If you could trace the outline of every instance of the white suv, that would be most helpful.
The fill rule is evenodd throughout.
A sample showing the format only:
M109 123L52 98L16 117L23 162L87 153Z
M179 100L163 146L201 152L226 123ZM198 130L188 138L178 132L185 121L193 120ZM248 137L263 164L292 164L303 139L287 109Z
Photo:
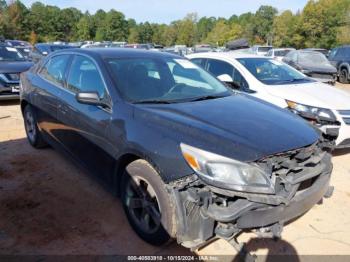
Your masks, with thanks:
M204 53L194 54L187 56L191 61L207 70L222 81L228 83L232 88L242 91L283 108L287 108L303 117L320 128L326 134L332 137L337 137L336 144L338 148L350 147L350 93L316 81L308 77L291 67L282 62L266 57L233 52L227 52L225 53Z

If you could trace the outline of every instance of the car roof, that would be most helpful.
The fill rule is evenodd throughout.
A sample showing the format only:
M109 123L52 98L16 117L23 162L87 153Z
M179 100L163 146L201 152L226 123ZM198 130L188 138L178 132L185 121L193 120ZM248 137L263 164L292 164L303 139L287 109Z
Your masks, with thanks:
M230 51L228 52L214 52L200 53L192 54L188 55L188 57L193 58L197 57L212 58L229 58L233 59L248 58L265 58L269 59L268 57L260 56L259 55L243 53L235 51Z
M69 47L69 45L62 44L58 44L46 43L38 43L34 45L36 46L40 46L38 47L43 46L51 46L49 47L53 46L57 46L62 47L60 46L65 46Z
M84 54L89 55L94 57L109 58L136 58L140 57L147 58L153 58L157 57L162 58L167 57L171 58L184 59L184 57L163 52L139 49L121 48L73 48L72 49L66 50L60 50L55 52L55 54L57 54L63 52L73 52L77 54Z
M303 53L309 53L316 54L314 53L319 54L323 54L315 50L309 50L303 49L301 50L295 50L296 52Z
M273 48L274 51L287 50L291 50L291 51L296 49L294 48L290 48L286 47L288 48Z

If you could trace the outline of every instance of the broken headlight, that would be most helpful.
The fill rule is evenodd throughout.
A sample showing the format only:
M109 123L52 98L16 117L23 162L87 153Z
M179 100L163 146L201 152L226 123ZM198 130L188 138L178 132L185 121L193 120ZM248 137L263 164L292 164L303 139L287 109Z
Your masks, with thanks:
M268 174L258 166L254 164L250 164L242 162L219 155L196 148L185 144L181 143L180 148L181 146L182 153L186 161L189 165L197 174L201 179L210 185L216 186L222 188L240 191L262 193L267 193L271 194L274 193L274 188Z
M321 119L319 120L333 121L337 121L335 116L333 112L329 109L314 107L301 104L292 101L286 100L287 105L288 103L288 108L293 112L305 118L316 120Z

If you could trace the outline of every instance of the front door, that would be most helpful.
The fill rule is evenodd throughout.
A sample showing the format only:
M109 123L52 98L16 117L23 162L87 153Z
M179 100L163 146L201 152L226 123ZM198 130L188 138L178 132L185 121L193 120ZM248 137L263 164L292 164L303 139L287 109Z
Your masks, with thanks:
M66 85L58 106L58 117L64 129L61 140L66 149L85 165L89 169L100 177L110 179L112 174L115 161L111 155L110 145L107 138L110 126L111 118L111 108L103 108L98 106L79 103L76 99L77 92L88 92L97 91L100 97L109 100L109 95L101 74L96 63L89 57L80 55L76 55L73 59L67 77Z

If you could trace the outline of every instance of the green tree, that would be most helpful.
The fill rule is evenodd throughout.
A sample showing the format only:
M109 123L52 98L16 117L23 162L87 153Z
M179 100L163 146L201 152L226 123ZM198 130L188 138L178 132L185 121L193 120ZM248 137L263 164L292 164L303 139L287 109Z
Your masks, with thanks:
M90 14L86 13L83 17L81 17L76 26L75 38L78 40L89 40L93 39L92 35L93 31L93 24L91 20L92 20Z
M176 42L178 44L183 44L188 46L192 46L195 42L196 40L197 30L196 26L197 18L197 14L193 13L189 14L183 19L178 22L178 32Z
M304 46L307 47L319 47L330 48L335 46L338 44L337 40L339 36L339 32L342 28L349 12L350 0L320 0L318 1L310 0L305 7L301 15L301 24L300 31L305 39Z
M126 41L128 37L128 24L123 14L113 9L107 13L105 18L105 22L103 25L105 29L105 38L104 40Z
M29 34L28 26L27 25L29 12L25 5L18 0L11 2L7 5L2 5L4 9L2 13L4 26L3 30L5 38L20 39L27 39Z
M241 37L243 32L242 31L242 27L238 24L234 24L231 26L228 24L223 20L219 21L218 21L213 29L208 35L206 42L207 42L214 45L222 46L224 45L230 40L236 39Z
M277 13L277 9L271 6L262 5L255 14L253 21L253 25L254 35L259 39L266 42L271 42L272 38L273 21Z
M214 27L216 22L216 18L215 17L211 17L207 18L208 17L203 17L198 21L197 26L197 42L201 42L205 40L210 32L212 31Z
M287 10L288 11L285 11L280 15L275 18L273 25L273 36L274 38L273 45L279 47L284 47L295 46L299 47L299 41L302 37L298 32L298 27L300 23L300 16L296 15L294 15L291 11Z

